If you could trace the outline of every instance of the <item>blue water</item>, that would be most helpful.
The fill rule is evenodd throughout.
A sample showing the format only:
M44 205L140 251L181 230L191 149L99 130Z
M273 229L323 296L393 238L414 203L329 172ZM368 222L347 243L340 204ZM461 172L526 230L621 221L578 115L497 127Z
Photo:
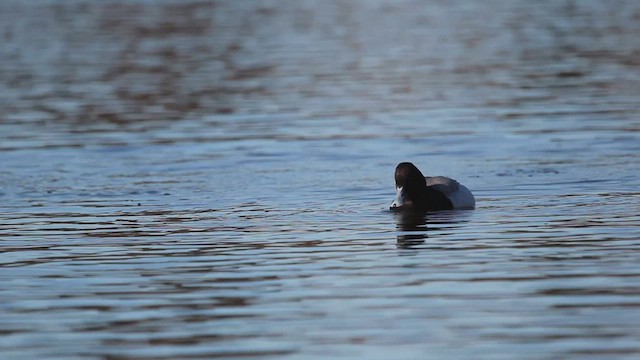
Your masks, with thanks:
M236 1L25 2L0 0L0 269L0 348L3 359L181 359L185 358L298 359L634 359L640 356L640 70L640 5L633 1L530 2L526 1L441 2L433 1L362 2ZM393 169L401 161L413 161L425 174L455 177L476 194L477 210L437 212L422 216L396 214L387 210L394 196Z

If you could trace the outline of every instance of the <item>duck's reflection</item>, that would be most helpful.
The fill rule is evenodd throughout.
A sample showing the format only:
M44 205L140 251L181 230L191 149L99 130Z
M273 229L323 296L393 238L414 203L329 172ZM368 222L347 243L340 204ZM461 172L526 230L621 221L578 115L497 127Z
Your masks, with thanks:
M410 249L420 245L424 244L428 236L428 230L441 230L451 227L450 225L463 222L467 222L471 211L447 211L445 212L430 213L420 212L398 212L394 214L396 218L396 227L398 231L397 240L397 248Z
M397 225L396 228L398 229L399 233L397 237L397 247L408 249L423 244L428 236L427 233L427 213L403 212L395 213Z

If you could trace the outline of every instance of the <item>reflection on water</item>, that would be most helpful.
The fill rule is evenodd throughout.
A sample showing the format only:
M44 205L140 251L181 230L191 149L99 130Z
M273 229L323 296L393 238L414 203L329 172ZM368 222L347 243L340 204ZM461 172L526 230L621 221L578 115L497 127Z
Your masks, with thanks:
M517 1L449 2L404 0L393 2L206 1L34 2L0 0L0 325L0 349L3 359L48 358L70 359L283 358L324 359L455 358L582 359L634 359L640 356L640 259L639 100L640 6L637 1ZM412 161L429 175L449 175L466 183L476 195L478 209L413 215L388 212L394 193L393 170L400 161Z
M423 244L427 238L427 216L428 215L414 212L401 212L396 214L397 228L400 232L397 236L397 244L399 248L411 248L415 246Z
M459 227L468 222L472 214L472 211L462 210L463 211L443 211L427 213L409 211L394 213L396 220L396 227L399 232L397 236L397 242L398 248L409 249L424 244L428 236L429 231L437 231L444 235L455 233L456 227Z

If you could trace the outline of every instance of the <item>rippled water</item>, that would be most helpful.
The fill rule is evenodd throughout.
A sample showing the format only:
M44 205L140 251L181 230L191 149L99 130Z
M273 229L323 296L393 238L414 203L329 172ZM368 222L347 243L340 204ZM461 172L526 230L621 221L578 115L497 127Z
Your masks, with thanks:
M209 2L165 1L2 1L0 7L0 346L2 358L151 359L199 358L408 359L634 359L640 356L640 60L640 5L634 1L499 1L465 2L231 1ZM387 211L394 194L393 169L399 161L414 161L426 174L454 176L476 193L477 209L410 216Z

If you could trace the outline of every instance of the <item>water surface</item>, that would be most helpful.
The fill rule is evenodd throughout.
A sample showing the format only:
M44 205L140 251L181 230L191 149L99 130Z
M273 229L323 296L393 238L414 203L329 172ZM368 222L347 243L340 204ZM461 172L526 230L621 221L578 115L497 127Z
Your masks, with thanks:
M361 2L249 1L113 1L25 2L0 0L0 275L0 348L4 358L115 359L236 358L259 359L426 359L634 359L640 355L640 165L640 6L634 1L529 2L523 1L444 2L434 1ZM390 213L388 207L394 197L393 170L399 161L412 161L427 174L453 176L475 192L478 209L413 216Z

